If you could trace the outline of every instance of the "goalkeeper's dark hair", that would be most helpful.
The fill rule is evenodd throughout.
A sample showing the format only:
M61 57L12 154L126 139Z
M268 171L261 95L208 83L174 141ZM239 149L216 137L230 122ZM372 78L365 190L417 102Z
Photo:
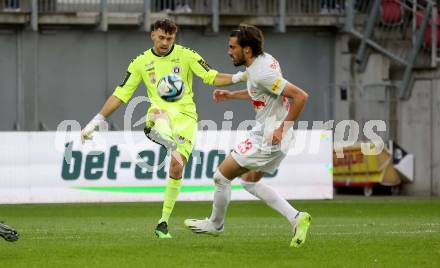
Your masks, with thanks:
M158 29L162 29L165 33L169 34L173 34L177 32L178 28L174 21L173 21L169 19L162 19L155 21L151 26L151 31L155 31Z
M230 33L230 37L236 37L238 44L242 47L250 46L253 56L256 57L263 54L264 38L262 31L255 26L247 24L240 24L238 29L234 30Z

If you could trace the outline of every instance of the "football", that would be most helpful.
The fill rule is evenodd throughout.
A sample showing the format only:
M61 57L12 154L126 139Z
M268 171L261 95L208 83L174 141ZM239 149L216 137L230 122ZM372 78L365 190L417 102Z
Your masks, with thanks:
M183 81L178 75L174 74L170 74L161 78L158 83L157 86L158 93L160 97L164 100L169 102L173 102L178 100L182 98L183 94L184 94L185 88Z

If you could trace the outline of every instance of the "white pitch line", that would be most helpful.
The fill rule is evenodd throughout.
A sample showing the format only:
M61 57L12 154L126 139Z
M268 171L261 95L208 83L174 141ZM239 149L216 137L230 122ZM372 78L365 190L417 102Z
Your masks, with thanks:
M394 231L374 232L313 232L312 230L311 235L321 235L326 236L324 235L335 236L342 236L363 235L381 235L386 234L384 235L401 234L405 235L408 234L413 234L434 233L440 233L440 230L419 230L415 231Z

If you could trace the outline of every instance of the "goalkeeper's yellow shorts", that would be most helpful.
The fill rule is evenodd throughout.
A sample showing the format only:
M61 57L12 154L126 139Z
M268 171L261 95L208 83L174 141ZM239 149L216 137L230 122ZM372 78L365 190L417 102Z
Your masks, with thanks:
M177 146L177 151L188 160L189 156L191 153L195 144L198 126L197 119L197 114L195 113L177 110L177 109L170 110L164 111L167 117L169 122L169 126L171 130L171 135ZM154 124L154 120L153 120L156 108L154 107L150 107L147 113L147 121L146 123L147 127L152 127ZM161 131L159 128L158 130L160 133Z

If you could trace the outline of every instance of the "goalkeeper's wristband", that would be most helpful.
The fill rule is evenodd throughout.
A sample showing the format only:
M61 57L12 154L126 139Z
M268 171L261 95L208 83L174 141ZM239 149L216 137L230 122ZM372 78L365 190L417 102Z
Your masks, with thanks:
M100 121L104 121L106 118L102 115L99 113L92 119L95 120Z
M231 79L234 84L239 82L244 81L243 78L245 75L245 73L241 71L237 72L236 74L232 75L232 78Z

